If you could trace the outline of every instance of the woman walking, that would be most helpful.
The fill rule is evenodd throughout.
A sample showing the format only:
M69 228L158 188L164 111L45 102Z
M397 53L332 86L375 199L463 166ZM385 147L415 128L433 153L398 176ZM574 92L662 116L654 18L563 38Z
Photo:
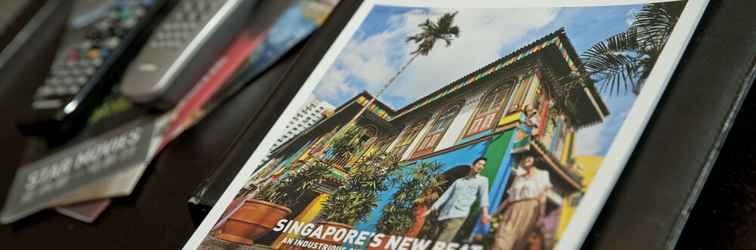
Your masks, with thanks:
M496 231L493 244L492 249L497 250L502 250L523 249L527 246L528 236L535 230L538 220L544 216L547 191L552 188L548 172L536 168L534 164L535 159L531 156L527 156L522 161L519 168L514 169L515 176L511 185L508 191L508 197L497 210L495 214L499 219L499 227Z

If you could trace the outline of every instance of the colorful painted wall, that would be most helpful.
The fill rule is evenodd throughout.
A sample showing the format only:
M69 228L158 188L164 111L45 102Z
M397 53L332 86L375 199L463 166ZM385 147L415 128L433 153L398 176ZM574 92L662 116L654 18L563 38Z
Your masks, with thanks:
M469 166L478 157L485 156L488 160L485 169L480 173L489 179L489 194L491 207L497 207L501 201L502 196L505 191L512 164L511 153L511 149L514 130L510 130L489 137L489 138L463 146L447 152L409 163L403 171L408 175L422 162L435 162L443 165L439 173L440 174L462 165ZM377 206L366 220L355 226L358 230L375 231L375 227L382 216L384 208L391 200L398 190L398 186L393 186L388 190L380 194L380 199ZM475 208L469 217L476 218L479 216L479 211ZM476 226L477 230L487 230L480 226Z

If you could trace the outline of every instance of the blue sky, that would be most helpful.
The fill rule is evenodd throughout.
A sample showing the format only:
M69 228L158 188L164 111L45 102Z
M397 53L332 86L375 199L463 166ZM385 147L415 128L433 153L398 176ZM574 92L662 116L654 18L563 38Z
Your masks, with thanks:
M379 99L391 107L398 109L503 56L562 27L566 29L567 34L579 54L594 44L626 29L634 13L641 5L626 6L553 8L501 9L437 9L378 6L373 9L316 88L315 95L337 107L364 89L375 95L408 58L413 46L404 42L407 36L418 31L417 24L428 18L434 19L446 12L460 11L454 20L462 32L449 48L440 42L428 56L418 58L384 93ZM632 94L620 96L603 96L612 114L603 123L579 131L576 150L579 155L605 155L611 143L635 98Z

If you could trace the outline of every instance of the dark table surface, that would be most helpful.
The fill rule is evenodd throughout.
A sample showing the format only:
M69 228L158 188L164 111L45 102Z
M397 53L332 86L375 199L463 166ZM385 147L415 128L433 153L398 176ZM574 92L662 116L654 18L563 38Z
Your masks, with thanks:
M747 98L702 192L694 208L678 243L678 249L756 249L756 140L756 92L752 89Z
M114 199L111 206L94 224L85 224L50 211L41 212L12 225L0 226L0 249L176 249L181 247L195 229L186 202L198 183L209 174L235 136L239 133L249 111L255 109L248 104L249 99L235 98L170 144L151 164L135 192L131 196ZM756 159L756 144L753 140L756 136L756 95L751 91L715 165L677 245L678 249L756 249ZM34 90L30 82L38 82L42 76L38 71L49 63L51 48L41 49L38 55L18 62L19 65L36 65L40 67L25 67L14 80L0 79L0 137L3 141L0 145L0 160L3 164L0 170L0 201L4 199L16 168L23 163L28 140L17 132L14 119L19 111L18 106L27 104ZM52 33L48 39L54 39Z

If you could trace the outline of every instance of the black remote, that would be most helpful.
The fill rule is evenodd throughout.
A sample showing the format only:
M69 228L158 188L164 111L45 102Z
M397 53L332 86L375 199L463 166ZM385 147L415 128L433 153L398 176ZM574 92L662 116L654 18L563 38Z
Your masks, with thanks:
M55 57L53 64L44 83L39 86L30 105L31 110L19 118L19 127L22 133L28 135L41 135L54 137L71 134L83 126L87 117L109 92L126 65L134 56L145 40L150 28L158 17L157 13L168 0L77 0L74 4L72 16L67 28L63 42Z

